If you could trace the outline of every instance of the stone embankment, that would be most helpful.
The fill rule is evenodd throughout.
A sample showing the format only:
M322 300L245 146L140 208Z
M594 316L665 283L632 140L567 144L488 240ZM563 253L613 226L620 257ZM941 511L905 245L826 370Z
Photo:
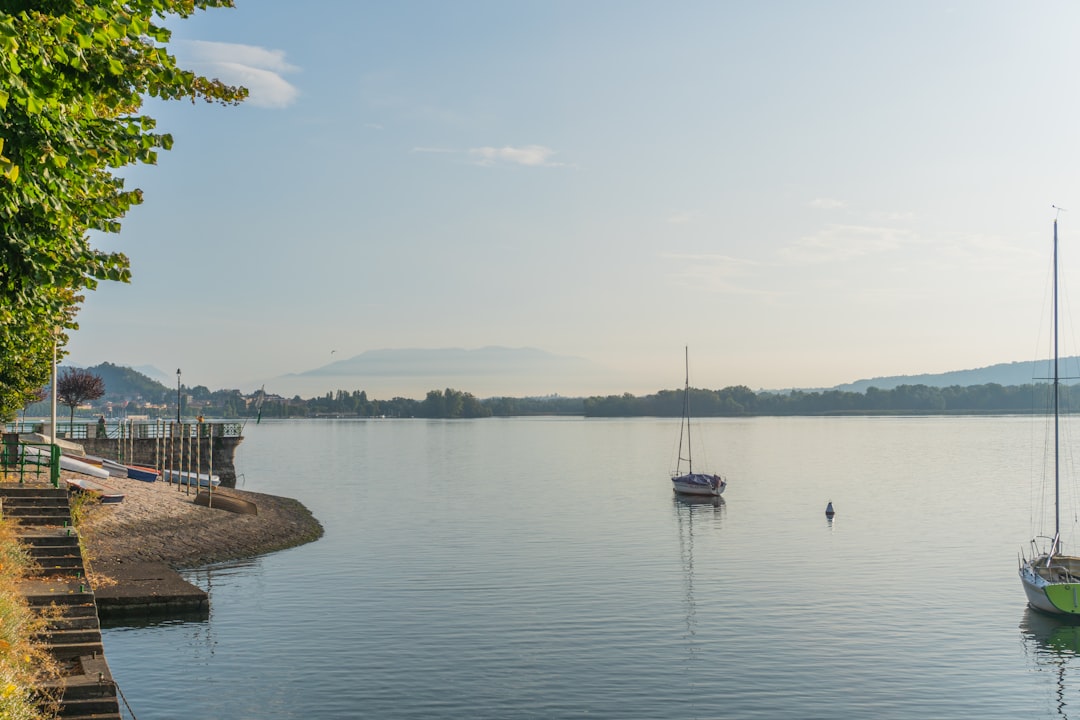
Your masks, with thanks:
M191 568L217 562L255 556L303 544L321 537L323 529L307 508L294 499L233 489L216 491L255 502L258 515L246 515L194 504L196 490L159 481L151 483L131 479L112 478L103 482L125 494L121 503L92 506L78 529L95 570L103 573L106 566L131 562L161 562L175 569Z
M252 557L314 541L324 533L321 525L303 505L294 499L232 489L218 492L256 503L257 514L239 514L222 509L195 504L196 490L159 481L151 483L130 479L111 478L103 483L125 494L122 503L89 505L79 527L101 614L111 616L206 609L206 593L184 581L175 571L229 560Z

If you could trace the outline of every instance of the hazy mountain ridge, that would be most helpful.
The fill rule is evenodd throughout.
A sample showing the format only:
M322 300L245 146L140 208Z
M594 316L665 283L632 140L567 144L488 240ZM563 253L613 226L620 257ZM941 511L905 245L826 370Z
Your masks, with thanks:
M439 375L454 376L484 374L493 374L595 372L599 369L590 361L577 357L556 355L534 348L513 348L490 346L476 349L449 348L431 349L388 349L372 350L307 371L289 374L282 377L347 376L361 375L378 376L426 376Z
M1052 371L1048 360L1001 363L981 368L913 375L893 376L864 379L836 386L835 390L864 393L870 386L883 390L890 390L902 385L924 385L932 387L967 386L994 384L1005 386L1017 386L1035 383L1047 379ZM1080 376L1080 357L1061 358L1061 376L1064 381L1076 381Z
M308 371L286 375L280 378L304 378L318 387L311 392L311 397L336 389L372 389L368 380L387 377L429 378L432 389L440 388L449 381L455 382L460 390L470 391L469 380L485 376L499 375L512 385L516 378L535 378L538 374L553 378L572 375L591 376L603 372L602 368L583 358L556 355L532 348L487 347L474 350L453 348L433 349L387 349L370 351ZM936 373L879 377L859 380L829 388L799 388L808 392L831 390L864 393L869 386L889 391L901 385L924 385L936 387L984 385L993 383L1005 386L1017 386L1043 381L1050 373L1048 360L994 364L987 367ZM150 396L176 391L166 383L171 379L168 374L149 366L134 368L104 363L87 369L103 376L109 396ZM1080 380L1080 357L1062 358L1062 378L1066 383ZM504 396L528 397L534 394L527 392L510 393ZM269 379L266 384L267 392L275 392L275 383ZM603 395L599 390L584 395Z

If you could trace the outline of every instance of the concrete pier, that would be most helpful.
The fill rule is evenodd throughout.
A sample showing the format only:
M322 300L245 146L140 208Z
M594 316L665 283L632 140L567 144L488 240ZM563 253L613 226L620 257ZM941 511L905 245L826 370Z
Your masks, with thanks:
M176 467L196 473L212 473L221 477L221 487L235 488L237 478L234 462L235 450L243 440L243 436L191 437L183 443L159 438L93 438L74 440L89 454L121 462L150 467L159 467L162 460L165 468Z
M244 423L229 421L181 422L163 421L83 422L58 422L56 428L57 442L77 445L87 454L123 463L156 468L171 468L193 473L211 473L220 477L222 487L236 488L237 475L234 463L235 450L243 440ZM31 440L51 442L48 423L18 423L10 429L24 439L29 435Z

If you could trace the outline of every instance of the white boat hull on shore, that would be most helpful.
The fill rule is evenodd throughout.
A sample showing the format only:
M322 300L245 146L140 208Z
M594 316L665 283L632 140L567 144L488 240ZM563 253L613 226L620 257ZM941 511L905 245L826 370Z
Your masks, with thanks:
M162 474L162 481L195 487L196 486L202 487L217 486L221 483L219 475L210 475L203 473L194 473L165 469Z
M100 479L107 479L111 476L108 471L101 467L61 454L59 459L60 469L72 472L86 475ZM20 445L23 453L44 460L47 465L47 453L39 447L31 445Z

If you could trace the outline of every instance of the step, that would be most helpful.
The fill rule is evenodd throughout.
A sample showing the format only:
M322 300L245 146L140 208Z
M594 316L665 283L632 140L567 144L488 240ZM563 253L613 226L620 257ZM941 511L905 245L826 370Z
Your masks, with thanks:
M81 577L85 575L85 570L81 556L65 555L67 556L60 556L32 557L38 567L38 574L53 575L61 574L70 575Z
M69 620L84 619L88 618L97 621L97 609L96 604L92 603L69 604L57 605L55 610L48 608L49 612L59 612L62 619Z
M76 537L74 542L44 542L35 544L25 543L31 555L37 558L73 556L80 556L81 554Z
M38 507L20 510L16 513L8 512L4 513L4 519L15 523L18 528L23 529L45 525L54 525L62 527L72 526L69 512L65 509L55 509Z
M86 571L78 557L75 561L56 562L54 558L46 564L38 563L38 567L36 572L31 573L31 577L40 580L47 578L53 578L57 580L67 579L73 582L86 582Z
M65 512L70 512L70 506L66 499L58 498L54 499L48 498L18 499L4 498L0 504L2 511L5 516L11 516L28 509L37 508L55 510L61 510Z
M7 498L48 497L68 497L69 493L67 487L55 487L50 484L42 483L29 483L19 484L5 483L0 485L0 497Z
M39 640L54 646L71 646L89 644L100 645L102 640L100 630L94 626L90 628L62 629L50 629L35 635Z
M92 718L96 720L101 720L107 718L120 718L118 701L115 694L110 697L66 700L62 702L61 709L58 717L68 720L80 718Z
M46 500L51 501L66 501L70 496L70 492L65 488L53 489L34 489L26 488L21 490L11 491L0 490L0 497L5 505L11 502L38 501Z
M99 641L87 641L85 642L76 642L60 644L55 643L50 645L45 649L50 655L58 660L68 660L80 657L85 655L100 654L104 653L103 644Z
M48 627L52 630L63 630L92 629L100 631L100 626L96 612L95 613L81 616L69 616L65 615L58 617L50 617L48 620Z
M95 596L88 583L84 579L81 583L75 578L46 578L48 579L29 580L19 583L20 590L29 605L35 607L46 606L54 603L58 605L70 605L89 604L93 607Z
M22 499L0 498L0 504L5 515L10 514L15 511L28 508L44 508L70 510L70 505L65 499L59 498L32 498Z
M64 526L51 528L35 527L19 527L18 532L19 540L25 544L33 546L63 546L76 548L80 545L77 530L69 526Z

